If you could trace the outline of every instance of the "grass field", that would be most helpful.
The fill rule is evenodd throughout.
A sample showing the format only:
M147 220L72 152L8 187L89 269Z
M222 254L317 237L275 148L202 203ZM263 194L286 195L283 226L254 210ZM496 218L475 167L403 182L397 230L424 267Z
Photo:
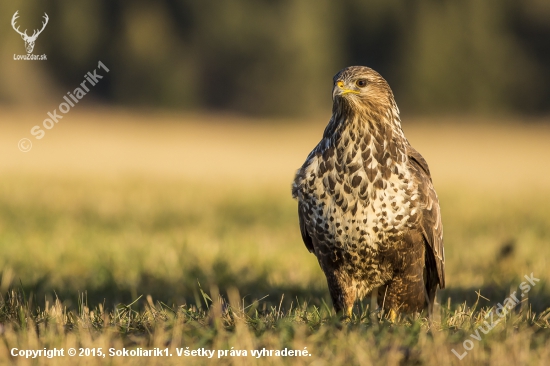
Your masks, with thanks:
M0 364L37 365L215 364L414 365L545 365L550 359L550 268L550 174L547 170L550 153L550 125L535 121L427 120L404 121L404 130L410 141L428 160L441 203L445 235L447 288L439 292L437 313L432 324L422 317L403 317L393 325L382 318L368 299L357 305L351 323L341 325L333 312L325 281L314 256L308 253L301 240L290 185L294 172L320 137L327 118L311 121L258 121L228 116L175 115L108 110L72 111L39 141L30 136L30 128L45 119L45 113L0 109L0 338ZM66 356L69 348L129 350L158 348L172 357ZM508 296L531 274L538 280L502 320L495 312ZM64 357L27 359L10 355L13 350L64 349ZM253 356L250 350L306 349L308 356ZM185 348L215 350L213 358L177 356ZM30 152L19 152L17 142L25 136L34 143ZM487 334L491 308L496 325ZM247 350L247 356L230 356L238 350Z

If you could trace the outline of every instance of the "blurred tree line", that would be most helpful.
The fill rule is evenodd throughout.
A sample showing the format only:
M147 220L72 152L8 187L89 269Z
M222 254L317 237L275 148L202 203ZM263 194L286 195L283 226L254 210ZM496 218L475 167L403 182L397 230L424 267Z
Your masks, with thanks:
M47 0L36 2L15 0L0 4L3 22L0 33L2 48L0 100L3 104L30 103L49 98L58 99L82 81L85 73L93 69L99 59L112 70L93 93L94 97L108 103L194 110L226 110L240 113L272 115L302 115L330 109L331 77L342 67L358 64L370 66L380 72L390 83L401 108L413 113L487 114L492 113L549 113L550 106L550 0L544 0L249 0L160 0L155 2L140 0ZM25 54L22 40L10 26L11 16L19 9L21 29L39 28L44 11L49 15L49 23L36 42L35 54L47 53L48 62L14 61L12 54Z

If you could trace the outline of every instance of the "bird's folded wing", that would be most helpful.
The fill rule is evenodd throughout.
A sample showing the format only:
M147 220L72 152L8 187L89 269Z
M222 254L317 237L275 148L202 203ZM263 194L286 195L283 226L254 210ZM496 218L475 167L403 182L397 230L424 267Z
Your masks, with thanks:
M440 288L445 288L444 264L445 262L443 240L443 231L439 201L432 182L428 165L425 159L413 148L409 145L407 148L407 152L412 169L418 182L419 198L421 200L422 214L421 224L424 236L433 253L439 281Z
M302 203L298 203L298 210L299 224L302 237L303 240L306 247L309 251L310 252L314 252L314 249L312 239L310 235L308 234L306 226L304 207Z

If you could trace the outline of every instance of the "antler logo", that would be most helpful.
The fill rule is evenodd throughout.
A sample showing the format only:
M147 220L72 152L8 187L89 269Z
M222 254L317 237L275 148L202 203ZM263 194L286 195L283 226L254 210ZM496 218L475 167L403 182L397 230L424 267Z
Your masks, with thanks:
M11 24L14 30L19 34L20 34L25 43L25 47L28 54L32 53L35 45L35 42L40 33L43 31L47 24L49 19L45 12L43 18L46 20L42 24L42 29L38 30L34 30L32 36L27 36L27 29L23 32L19 31L19 27L16 28L16 20L19 16L17 10L12 18Z

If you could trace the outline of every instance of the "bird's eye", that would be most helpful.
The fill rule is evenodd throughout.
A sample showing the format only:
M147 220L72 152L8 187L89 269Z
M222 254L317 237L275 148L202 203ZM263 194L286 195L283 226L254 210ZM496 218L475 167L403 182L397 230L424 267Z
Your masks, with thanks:
M367 84L367 80L365 79L360 79L356 81L356 85L359 87L365 87Z

